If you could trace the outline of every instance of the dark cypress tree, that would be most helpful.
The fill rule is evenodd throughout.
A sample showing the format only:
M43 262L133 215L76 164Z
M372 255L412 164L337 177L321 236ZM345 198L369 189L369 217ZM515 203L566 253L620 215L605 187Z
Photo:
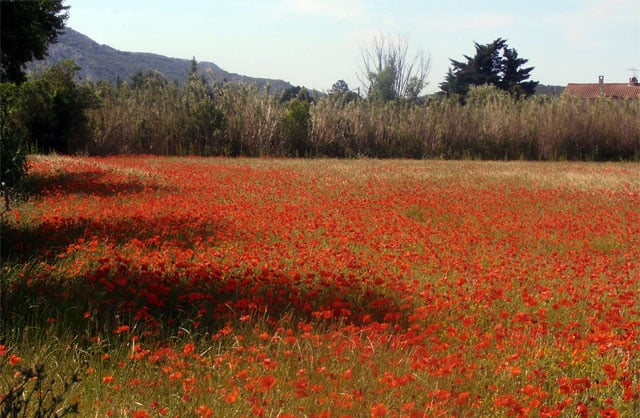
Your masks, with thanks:
M503 51L502 68L502 79L499 87L504 90L511 92L513 94L529 96L534 94L537 86L539 83L535 81L525 81L530 78L530 73L535 67L520 68L529 61L528 60L519 58L516 50L505 47Z
M533 81L526 81L534 67L521 68L528 60L519 58L516 50L508 47L506 40L499 38L489 44L483 45L474 42L476 53L473 57L464 55L466 61L458 61L450 59L452 66L448 71L444 82L440 84L441 94L455 94L465 97L471 85L478 85L489 84L518 95L524 94L526 96L533 94L538 83Z

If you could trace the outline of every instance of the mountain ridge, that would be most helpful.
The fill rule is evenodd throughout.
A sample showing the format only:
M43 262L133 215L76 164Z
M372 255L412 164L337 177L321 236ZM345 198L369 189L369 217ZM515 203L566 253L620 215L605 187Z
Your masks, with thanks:
M49 45L48 55L44 60L32 62L26 67L30 70L36 70L67 59L73 59L81 68L78 73L78 77L82 80L93 82L104 80L115 83L128 80L138 71L145 73L149 71L158 71L169 80L185 83L191 63L190 59L170 57L154 53L122 51L105 44L100 44L89 37L67 26L63 33L58 36L58 41ZM239 74L226 71L213 62L203 61L197 63L199 72L204 75L208 81L217 83L232 82L240 82L246 84L255 84L261 92L268 84L270 94L279 95L287 89L294 87L291 83L283 80L254 77ZM544 94L552 96L560 96L565 86L558 86L539 84L535 94ZM323 94L312 90L308 90L317 94Z
M73 59L81 68L78 73L79 79L93 82L104 80L115 83L129 79L136 72L158 71L169 80L181 83L186 81L191 60L187 59L169 57L154 53L121 51L105 44L100 44L89 37L67 26L56 42L49 45L48 55L44 60L33 62L28 68L33 70L69 59ZM271 94L278 94L294 85L284 80L252 77L226 71L213 62L202 61L197 63L199 72L203 74L212 81L220 83L227 82L239 82L247 84L255 84L261 92L268 84Z

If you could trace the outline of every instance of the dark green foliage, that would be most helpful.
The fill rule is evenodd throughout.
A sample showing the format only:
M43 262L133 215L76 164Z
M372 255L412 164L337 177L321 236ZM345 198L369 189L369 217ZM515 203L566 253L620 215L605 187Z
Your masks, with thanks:
M12 83L0 83L0 173L1 191L3 196L5 209L9 209L9 194L20 186L22 180L27 171L26 153L27 154L24 128L20 125L14 116L18 94L19 86Z
M340 102L345 104L360 98L359 94L357 92L351 91L347 83L343 80L338 80L331 88L328 93L328 97L332 100Z
M451 60L452 68L449 69L444 82L440 84L441 92L447 95L457 95L463 98L467 95L471 86L492 85L511 93L516 97L523 96L527 97L533 94L538 83L533 81L526 81L534 67L522 68L528 61L519 57L516 50L508 47L506 40L499 38L491 43L485 45L475 44L476 54L472 57L465 55L466 61Z
M8 0L1 0L0 5L0 56L0 82L11 82L20 83L25 80L24 65L34 59L43 59L47 52L49 44L56 41L58 35L64 27L67 16L66 11L70 6L62 6L63 0L32 0L28 1Z
M280 103L287 103L295 99L300 101L315 102L314 98L310 95L308 90L306 88L298 86L294 86L296 87L291 87L284 90L280 98Z
M169 82L165 76L158 71L154 71L150 70L145 73L141 70L137 70L130 78L130 82L131 88L135 90L142 89L146 87L161 89L169 84Z
M329 94L345 94L351 91L348 85L343 79L337 81L333 84L331 89L329 90Z
M41 151L47 152L52 151L62 153L72 153L85 150L87 139L90 135L89 128L89 120L85 112L99 104L91 86L77 84L74 80L74 76L79 68L71 59L52 66L46 70L42 75L31 79L21 85L20 100L18 106L17 115L26 129L28 142Z
M9 193L18 187L26 172L26 143L30 133L24 119L23 99L25 95L22 86L16 86L25 81L24 65L31 60L44 58L48 50L49 43L55 42L67 19L66 10L70 7L62 5L62 0L39 0L27 1L1 0L0 5L0 145L0 176L2 193L5 203L5 208L9 209ZM41 116L33 114L33 119Z
M311 145L309 141L310 115L310 101L300 100L296 98L288 102L287 109L283 119L283 138L291 156L311 156Z
M201 74L199 72L198 64L195 58L194 56L190 62L189 70L187 76L187 82L191 82L191 83L195 82L203 84L206 83L205 77Z
M197 67L194 59L191 65L190 72L186 87L186 100L185 102L187 113L186 117L183 122L184 126L183 132L185 137L190 139L192 147L188 152L203 155L211 155L215 154L216 144L222 143L222 128L224 124L224 115L216 106L214 94L212 88L206 84L203 77L197 73Z
M397 78L397 71L395 61L393 58L388 58L378 72L369 72L368 78L370 82L368 97L373 100L386 101L394 100L398 98L398 93L395 88L395 82Z
M505 91L512 93L515 97L524 96L528 97L534 94L539 83L535 81L525 81L530 78L530 73L535 67L522 68L522 66L528 62L528 60L520 58L516 50L508 48L505 46L503 49L503 58L501 64L501 79L498 87Z

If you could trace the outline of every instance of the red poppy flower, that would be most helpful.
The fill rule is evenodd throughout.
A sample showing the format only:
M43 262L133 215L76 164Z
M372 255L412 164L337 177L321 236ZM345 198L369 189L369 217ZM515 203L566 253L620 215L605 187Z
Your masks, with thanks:
M275 384L276 383L276 379L274 376L270 375L266 375L261 378L260 377L259 385L262 390L267 391L271 389Z

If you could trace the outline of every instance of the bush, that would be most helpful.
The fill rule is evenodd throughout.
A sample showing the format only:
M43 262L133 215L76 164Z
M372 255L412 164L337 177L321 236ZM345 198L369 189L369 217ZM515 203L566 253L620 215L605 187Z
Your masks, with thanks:
M86 140L90 137L89 122L86 111L98 105L97 97L89 85L79 85L74 80L75 74L80 68L71 59L47 68L40 76L29 80L20 86L20 101L18 107L19 117L26 129L28 141L36 148L45 152L53 151L66 154L85 151L87 145Z
M26 157L27 153L24 128L15 117L18 86L11 83L2 83L0 86L0 97L2 98L0 104L0 173L1 189L4 201L5 209L9 210L9 197L11 193L20 187L22 180L26 174L27 170L27 164Z
M289 152L291 156L311 156L312 151L309 139L310 115L310 103L305 100L300 100L296 98L287 103L287 111L283 118L283 139L288 146Z

